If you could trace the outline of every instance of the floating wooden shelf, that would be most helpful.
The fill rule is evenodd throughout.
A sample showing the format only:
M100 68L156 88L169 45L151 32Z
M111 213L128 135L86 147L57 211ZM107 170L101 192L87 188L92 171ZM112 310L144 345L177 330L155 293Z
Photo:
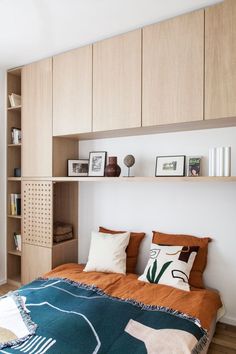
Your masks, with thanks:
M9 254L21 257L21 252L17 250L9 250L8 253Z
M9 219L10 218L21 219L21 215L12 215L8 214Z
M21 147L22 144L21 143L19 144L8 144L8 147Z
M12 182L16 181L20 181L19 182L21 181L21 177L8 177L7 180L10 181L14 181Z
M21 104L20 106L10 107L7 108L8 111L17 110L21 110L21 106L22 108Z
M211 177L207 176L193 177L186 177L188 176L180 177L164 177L142 176L137 177L40 177L35 177L25 178L23 176L22 180L40 181L65 182L195 182L236 182L236 176L226 177Z

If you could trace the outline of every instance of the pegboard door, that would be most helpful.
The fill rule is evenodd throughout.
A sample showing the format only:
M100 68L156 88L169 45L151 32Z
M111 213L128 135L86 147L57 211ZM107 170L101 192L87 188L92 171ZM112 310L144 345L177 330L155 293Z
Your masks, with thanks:
M22 181L22 192L23 220L22 224L23 242L24 243L37 246L52 248L53 242L53 187L52 182L34 181Z

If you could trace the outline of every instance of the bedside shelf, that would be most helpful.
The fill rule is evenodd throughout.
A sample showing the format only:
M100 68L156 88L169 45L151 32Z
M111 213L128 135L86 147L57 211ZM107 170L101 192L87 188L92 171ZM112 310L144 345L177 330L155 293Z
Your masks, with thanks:
M21 219L22 218L21 215L12 215L8 214L8 218Z
M22 146L21 142L20 144L8 144L8 147L21 147Z
M7 180L10 181L16 181L14 182L19 181L19 182L23 179L21 177L8 177Z

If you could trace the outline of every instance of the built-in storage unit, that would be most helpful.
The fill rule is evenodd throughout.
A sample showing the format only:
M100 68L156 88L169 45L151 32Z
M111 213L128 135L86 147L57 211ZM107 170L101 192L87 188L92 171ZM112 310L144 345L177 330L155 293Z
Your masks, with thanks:
M205 61L206 65L205 86L205 92L206 96L205 105L205 118L208 119L236 117L236 41L236 0L226 0L220 4L210 7L205 10L205 33L206 37L205 48Z
M141 127L141 29L95 43L93 47L93 132L101 131Z
M17 249L16 239L16 235L21 235L21 209L19 203L20 203L21 187L21 167L21 152L22 148L21 135L21 105L20 105L14 101L12 103L9 98L11 94L21 96L21 68L7 71L7 243L7 274L8 282L17 286L21 283L21 250Z
M52 57L44 60L24 66L22 70L22 126L24 143L22 149L22 176L27 177L45 177L52 176Z
M22 283L24 284L49 271L58 265L69 262L78 262L78 183L54 183L51 181L34 180L36 181L26 180L22 181L22 194L23 216L22 221L23 243L22 272ZM58 221L72 224L73 228L73 238L69 240L58 243L53 242L53 224Z
M92 45L84 47L61 54L53 57L53 136L92 132Z
M203 120L203 88L204 66L204 10L203 10L184 15L143 28L143 98L142 125L147 126L186 122L199 120Z

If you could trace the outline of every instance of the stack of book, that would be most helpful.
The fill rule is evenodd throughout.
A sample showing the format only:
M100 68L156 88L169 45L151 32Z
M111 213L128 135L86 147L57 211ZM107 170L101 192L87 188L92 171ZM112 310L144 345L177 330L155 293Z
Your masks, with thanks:
M21 96L13 93L8 96L9 98L10 103L11 107L17 107L21 105Z
M14 233L14 239L16 250L21 252L21 235L19 234Z
M15 216L20 216L21 214L21 194L12 193L11 195L10 193L10 215Z

